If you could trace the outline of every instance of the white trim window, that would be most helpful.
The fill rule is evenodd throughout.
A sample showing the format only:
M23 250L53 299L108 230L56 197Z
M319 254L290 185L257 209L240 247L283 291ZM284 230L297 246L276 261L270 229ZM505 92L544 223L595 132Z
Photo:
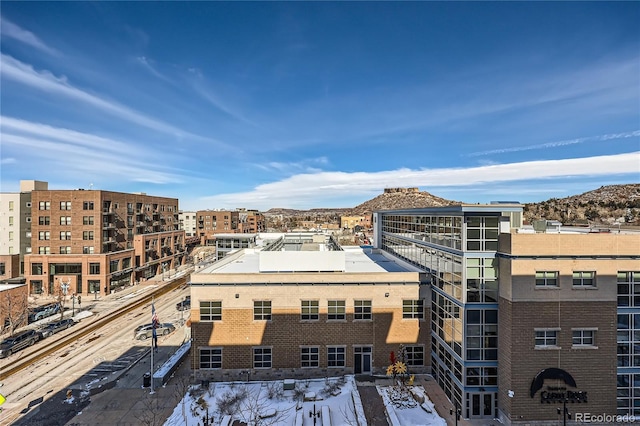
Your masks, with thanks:
M272 368L272 347L253 347L253 365L254 369L268 369Z
M327 320L346 320L346 304L344 300L329 300L328 303Z
M542 328L538 329L535 329L535 349L559 349L558 342L559 328Z
M299 349L301 349L301 368L315 368L319 367L319 346L303 346Z
M573 271L573 288L592 288L596 287L596 275L595 271Z
M200 348L199 353L199 369L222 369L222 348L218 347L216 348Z
M200 321L222 321L222 310L221 301L200 301Z
M535 276L535 284L536 288L558 288L559 286L558 279L559 271L536 271Z
M598 348L595 344L595 337L597 328L572 328L572 348Z
M330 368L338 368L346 366L346 346L327 346L327 366Z

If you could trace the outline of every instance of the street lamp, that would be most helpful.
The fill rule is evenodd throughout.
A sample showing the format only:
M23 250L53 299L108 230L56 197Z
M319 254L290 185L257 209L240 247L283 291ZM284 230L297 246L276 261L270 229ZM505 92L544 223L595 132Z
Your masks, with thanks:
M455 402L455 415L454 417L455 421L455 426L458 426L458 420L460 419L461 413L461 407L460 409L457 399ZM454 415L454 410L454 409L450 409L450 415Z
M313 411L310 410L309 413L309 417L312 418L313 418L313 422L314 426L316 425L316 421L319 417L320 418L321 413L316 411L316 406L314 403L313 407Z
M563 426L567 426L567 418L571 419L571 414L566 406L567 400L567 398L563 398L563 405L562 409L557 407L557 411L558 415L562 414L563 416Z

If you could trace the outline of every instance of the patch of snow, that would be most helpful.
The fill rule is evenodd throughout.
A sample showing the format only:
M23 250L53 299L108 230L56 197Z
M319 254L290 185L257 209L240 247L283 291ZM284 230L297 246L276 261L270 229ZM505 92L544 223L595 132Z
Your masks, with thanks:
M186 343L179 347L163 365L157 370L155 372L153 376L155 378L163 378L169 371L191 347L191 340L188 340Z
M446 421L438 415L435 409L429 412L422 406L432 408L433 404L428 398L427 394L422 386L407 386L406 390L400 391L397 387L383 386L376 386L377 391L382 397L388 416L391 426L413 425L414 426L447 426ZM424 397L424 402L418 404L412 393L419 399ZM398 398L406 398L406 400L402 400Z

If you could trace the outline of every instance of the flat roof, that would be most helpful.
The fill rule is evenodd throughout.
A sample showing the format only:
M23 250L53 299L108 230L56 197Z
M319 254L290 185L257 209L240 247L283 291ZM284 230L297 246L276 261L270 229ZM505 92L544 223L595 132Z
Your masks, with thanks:
M396 259L389 257L379 250L368 247L364 248L357 246L348 246L342 247L345 256L344 273L372 273L395 272L420 272L419 269L405 263L401 263ZM230 255L194 273L195 274L235 274L260 273L260 250L254 249L243 249L235 255ZM295 253L312 258L317 255L321 255L328 252L321 252L306 251ZM276 252L286 258L290 252ZM293 270L289 272L296 273L295 265L292 265ZM309 271L303 270L299 272L307 272Z
M386 214L405 214L409 215L422 214L451 214L472 213L476 212L481 213L492 212L490 213L513 212L523 211L524 204L498 203L494 204L456 204L447 206L435 207L411 208L398 209L380 210L376 210L375 213Z

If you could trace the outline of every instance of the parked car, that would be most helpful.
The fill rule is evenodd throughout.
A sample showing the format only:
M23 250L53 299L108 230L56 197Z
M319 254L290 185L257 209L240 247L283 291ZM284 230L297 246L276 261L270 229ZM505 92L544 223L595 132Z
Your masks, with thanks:
M136 328L134 331L134 338L138 340L145 340L152 337L153 333L153 324L146 324ZM176 328L173 324L169 323L160 323L156 328L157 335L167 335L175 330Z
M60 331L68 328L74 325L75 321L71 318L67 318L62 320L50 323L42 329L42 333L43 337L48 337Z
M30 311L28 319L29 323L37 321L48 317L60 312L62 307L57 303L53 303L51 304L42 306L34 308Z
M40 340L41 334L34 330L27 330L19 333L11 337L4 339L0 344L0 358L6 357L35 343Z
M191 302L190 296L186 296L185 299L176 304L176 309L179 311L190 310Z

